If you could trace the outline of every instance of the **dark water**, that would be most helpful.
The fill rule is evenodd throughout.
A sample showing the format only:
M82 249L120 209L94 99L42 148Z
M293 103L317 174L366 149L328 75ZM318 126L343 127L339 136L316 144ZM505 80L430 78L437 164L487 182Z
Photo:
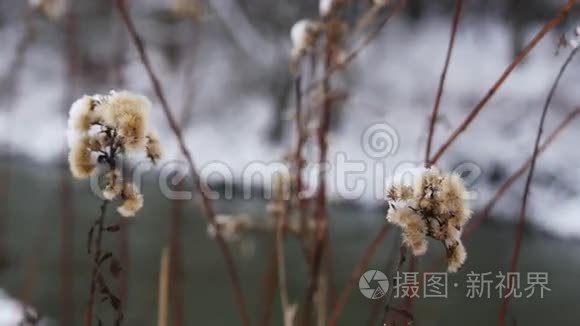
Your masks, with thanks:
M0 274L0 285L16 297L27 292L31 303L46 315L58 320L62 310L60 303L60 245L61 233L59 169L19 163L11 168L6 206L2 207L9 217L3 221L3 242L8 252L8 266ZM473 271L477 273L490 272L492 277L508 269L513 243L514 227L487 223L466 240L469 257L462 272L448 277L448 298L414 300L415 325L495 325L501 304L493 284L491 290L492 299L467 299L467 273ZM562 241L528 230L524 238L519 267L524 289L528 272L548 272L550 290L542 300L537 292L532 299L512 299L508 317L518 325L577 325L580 318L580 287L577 283L580 267L580 244ZM222 258L215 243L207 237L205 223L197 208L191 202L187 204L182 231L183 235L184 282L186 325L235 325L239 324ZM157 321L158 271L161 248L169 243L169 219L172 203L160 195L153 185L145 185L145 209L130 223L130 285L126 319L127 325L155 325ZM333 205L331 209L332 223L331 238L335 276L333 289L339 292L368 244L374 238L383 222L384 213L343 205ZM86 253L87 230L97 214L99 200L91 195L85 182L75 182L72 200L75 212L74 239L74 302L76 325L80 324L89 286L89 258ZM273 237L266 235L253 235L243 245L232 247L254 324L258 322L263 275L273 248ZM290 239L287 248L288 279L291 298L295 300L303 298L307 273L299 243ZM364 297L355 288L340 325L366 325L374 302ZM239 201L219 202L218 209L222 213L245 212L258 216L264 216L264 203L260 201L243 202ZM417 260L418 271L445 271L442 261L443 249L436 243L431 243L430 254ZM398 233L391 232L368 269L384 269L398 243ZM276 295L274 325L281 325L278 297ZM112 222L118 218L109 210L108 220ZM0 163L1 171L6 172L6 161ZM105 246L112 247L118 244L107 241ZM253 255L246 249L253 246Z

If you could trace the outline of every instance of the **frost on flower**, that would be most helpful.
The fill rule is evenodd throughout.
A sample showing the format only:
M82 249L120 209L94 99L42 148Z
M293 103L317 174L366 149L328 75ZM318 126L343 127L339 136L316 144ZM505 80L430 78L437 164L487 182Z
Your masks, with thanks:
M334 0L320 0L319 3L319 12L321 17L328 16L326 15L330 14L333 4Z
M122 216L127 217L132 217L142 208L143 204L143 196L134 184L125 183L121 195L123 199L123 203L117 210Z
M50 19L57 20L63 17L66 12L68 5L67 0L30 0L29 4L32 9L38 10L44 15Z
M320 23L309 20L304 19L299 21L295 23L291 29L290 35L293 46L292 53L292 58L294 62L298 61L303 56L314 46L319 36L320 32Z
M151 105L146 97L125 91L118 92L112 91L108 94L102 95L84 96L73 103L69 112L67 138L70 149L69 156L69 163L71 172L75 178L86 178L96 173L99 165L107 167L104 176L105 185L102 196L107 200L122 199L122 206L118 208L118 212L125 217L133 216L143 205L143 198L136 186L121 177L122 164L121 160L128 152L135 153L144 153L154 163L161 158L162 148L156 133L148 128L148 115Z
M171 0L169 10L175 15L179 17L186 17L199 18L203 15L204 11L203 5L202 5L201 1L197 0Z
M440 241L445 245L447 253L448 271L455 272L462 266L466 259L467 254L460 238L463 227L472 215L467 202L467 191L460 177L456 174L441 174L437 168L432 167L419 173L416 181L413 185L403 182L390 186L386 191L385 197L389 205L389 211L387 215L388 221L402 228L403 243L417 256L426 253L428 245L427 236Z
M241 236L243 232L249 229L253 226L253 221L250 215L243 214L239 214L237 215L215 215L215 224L209 224L207 230L209 236L213 238L217 236L218 232L222 236L224 240L230 242L234 242L240 240Z
M91 155L91 151L89 147L90 142L88 137L84 137L77 140L72 146L69 153L68 159L70 167L71 172L75 178L86 178L95 172L96 166L96 162L92 159Z

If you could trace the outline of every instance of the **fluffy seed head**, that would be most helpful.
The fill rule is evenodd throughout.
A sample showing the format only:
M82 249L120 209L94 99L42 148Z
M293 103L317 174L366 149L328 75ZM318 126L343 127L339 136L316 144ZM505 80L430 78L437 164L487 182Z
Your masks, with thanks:
M151 160L154 163L160 159L161 159L162 155L162 149L158 136L155 132L149 132L147 136L146 135L147 141L146 145L147 155Z
M121 195L123 199L123 203L117 210L122 216L127 217L133 217L136 213L138 211L142 208L143 204L143 195L139 191L135 185L127 183L123 187Z
M96 168L96 164L92 161L91 154L89 147L89 137L84 137L74 143L69 153L68 159L69 163L70 170L75 178L86 178L93 174Z
M67 125L67 140L70 148L82 137L87 134L95 118L92 109L92 100L90 96L84 96L72 104L69 114Z
M109 99L97 107L97 111L102 113L102 117L105 125L115 128L123 139L124 147L128 150L133 151L145 148L147 128L148 124L148 115L151 105L149 101L146 97L125 91L112 93Z
M30 0L29 4L32 9L38 10L44 15L48 18L52 20L57 20L63 17L66 12L68 5L67 0Z
M120 173L117 169L113 171L109 171L105 176L105 188L103 191L103 196L108 200L112 200L116 197L121 193L123 189L123 185Z
M403 183L391 186L387 191L385 197L389 204L388 221L402 228L403 243L412 250L414 255L424 254L427 249L426 236L444 242L448 255L449 271L457 271L462 265L466 258L465 248L461 242L461 234L462 228L471 215L467 200L467 191L460 177L456 174L441 174L437 168L433 167L421 171L413 188Z
M320 27L319 23L309 20L304 19L299 21L295 23L291 29L290 35L293 45L292 56L295 61L305 54L306 51L314 46L320 32Z
M447 247L447 252L448 272L456 273L466 261L467 255L465 248L461 241L457 241L448 246Z

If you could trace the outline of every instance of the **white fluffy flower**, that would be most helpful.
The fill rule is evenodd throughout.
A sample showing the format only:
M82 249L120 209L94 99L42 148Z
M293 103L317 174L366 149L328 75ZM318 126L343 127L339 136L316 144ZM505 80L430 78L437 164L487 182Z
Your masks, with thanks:
M88 133L84 129L84 122L90 114L91 108L91 98L87 96L84 96L73 103L69 112L69 116L67 124L66 137L70 149L83 137Z
M303 48L308 37L308 31L312 26L313 22L306 19L304 19L297 22L292 26L290 34L291 40L294 48Z
M319 13L321 17L327 16L330 12L332 8L334 0L320 0L319 3Z
M67 10L68 5L67 0L29 0L29 6L34 9L40 10L44 15L53 20L57 20L63 17Z

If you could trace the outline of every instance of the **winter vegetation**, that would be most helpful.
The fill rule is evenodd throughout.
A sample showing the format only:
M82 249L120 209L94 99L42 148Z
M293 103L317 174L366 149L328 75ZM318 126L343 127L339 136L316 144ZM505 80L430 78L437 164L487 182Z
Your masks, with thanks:
M1 284L12 294L0 293L0 325L180 325L233 323L237 325L345 325L474 324L479 315L485 324L544 324L548 317L530 313L537 304L515 300L513 283L499 289L500 299L459 317L437 307L452 307L451 301L429 301L395 296L399 274L439 272L455 282L477 268L508 273L554 271L554 262L532 265L522 247L547 234L573 249L580 234L578 152L574 150L580 96L574 90L580 80L572 71L580 42L576 1L508 1L332 0L284 2L220 0L108 1L35 0L0 4L0 58L0 176L5 181L0 190L0 269ZM10 222L26 213L14 196L20 186L37 195L17 178L22 161L56 168L54 187L58 206L35 237L17 235ZM59 308L45 318L43 300L36 300L43 247L48 247L53 231L58 231L58 257L46 256L51 262L58 260L59 289L48 291ZM361 303L357 287L366 270L381 270L391 282L378 298ZM564 281L561 277L551 291L550 309L566 301L562 309L573 312L572 299L560 293ZM214 286L214 276L225 296L214 300L211 287L191 289L189 281ZM15 246L38 248L13 260ZM580 258L566 253L571 272L580 267ZM191 271L208 269L202 279L192 280ZM496 230L506 233L496 254ZM353 225L364 232L345 237ZM153 247L148 241L166 233ZM250 270L248 258L261 267ZM144 270L132 269L137 260ZM337 217L346 214L346 224Z

